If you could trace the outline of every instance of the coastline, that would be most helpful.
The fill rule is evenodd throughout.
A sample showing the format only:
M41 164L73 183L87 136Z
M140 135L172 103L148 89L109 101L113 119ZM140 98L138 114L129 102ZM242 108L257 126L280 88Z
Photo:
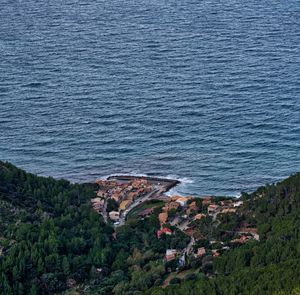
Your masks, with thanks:
M164 188L163 191L164 193L167 192L181 183L179 180L167 178L157 177L144 176L126 175L113 175L106 178L108 180L114 180L118 182L128 182L132 181L136 179L143 179L154 185L158 185Z

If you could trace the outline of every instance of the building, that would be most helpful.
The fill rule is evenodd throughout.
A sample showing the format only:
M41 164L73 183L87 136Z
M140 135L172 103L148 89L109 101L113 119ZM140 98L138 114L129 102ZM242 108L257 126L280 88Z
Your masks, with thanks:
M168 228L162 228L162 229L157 231L157 237L160 238L162 234L171 235L172 235L172 230L171 230Z
M203 197L202 199L202 203L203 205L207 205L211 204L212 200L212 197L210 196L208 197Z
M122 199L121 192L115 192L111 195L111 199L115 200L118 204Z
M106 180L100 179L96 179L95 183L99 185L100 186L105 186L106 184Z
M194 220L201 220L201 219L206 217L206 214L198 213L200 214L198 214L194 216Z
M170 200L175 202L177 199L181 197L182 196L176 195L173 196L172 197L171 195Z
M241 207L239 206L243 205L243 201L238 201L233 203L233 207Z
M177 254L177 250L175 249L167 249L166 251L166 255L168 255Z
M235 208L223 208L221 211L221 213L225 214L230 213L235 213L237 209Z
M113 211L109 212L109 218L114 221L118 221L119 219L119 212L117 211Z
M167 222L168 217L168 213L164 212L160 213L158 217L159 219L159 221L161 225Z
M91 199L92 204L103 203L104 203L104 200L98 197Z
M165 206L163 208L164 211L169 211L173 209L177 210L180 205L180 204L174 201L172 201L170 202L165 204Z
M133 191L134 192L129 192L128 195L128 199L132 200L133 201L139 196L139 192Z
M220 252L216 249L212 250L212 253L213 257L217 257L220 256Z
M231 240L232 243L243 244L245 243L250 239L249 236L243 235L241 236L237 239Z
M187 202L189 199L190 198L184 197L179 197L175 202L179 203L181 207L182 205L182 207L186 206Z
M188 206L188 209L186 211L187 214L190 214L197 213L199 209L198 206L197 206L195 201L191 202Z
M205 255L206 253L206 251L204 247L199 248L197 249L197 253L196 256L200 257Z
M99 213L102 209L104 204L104 200L98 197L96 198L91 199L92 206L95 211Z
M189 205L189 209L194 211L198 211L199 207L198 209L198 206L197 206L195 201L191 202Z
M221 206L231 206L233 202L231 201L233 200L224 200L220 202Z
M123 210L125 210L130 206L132 202L129 200L125 200L121 202L119 206L119 210L125 211Z
M106 197L106 193L104 191L100 190L98 191L97 192L97 196L100 197L105 198Z
M240 228L238 231L238 232L247 234L251 234L255 240L259 241L260 238L259 237L257 230L257 228Z
M219 205L214 204L210 204L208 207L207 212L208 210L208 214L213 214L217 212L219 208Z
M108 180L98 179L94 182L100 186L108 188L108 187L112 188L117 186L118 184L117 182L113 180Z
M145 187L148 183L149 182L145 179L136 179L132 181L132 187L134 188L138 188Z
M164 260L167 262L171 261L175 259L177 254L177 250L173 249L167 249L166 252Z

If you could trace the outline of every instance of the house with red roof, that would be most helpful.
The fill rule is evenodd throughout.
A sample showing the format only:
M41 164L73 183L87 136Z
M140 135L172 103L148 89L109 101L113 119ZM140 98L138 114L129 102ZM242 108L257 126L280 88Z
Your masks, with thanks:
M159 239L162 234L172 235L172 230L171 230L168 228L162 228L162 229L157 231L157 236Z

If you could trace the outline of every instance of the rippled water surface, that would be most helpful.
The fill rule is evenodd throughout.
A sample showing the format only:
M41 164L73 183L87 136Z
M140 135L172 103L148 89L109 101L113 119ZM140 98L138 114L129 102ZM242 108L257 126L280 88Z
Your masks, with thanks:
M252 190L260 185L280 179L300 170L300 97L299 93L300 11L299 1L221 1L213 0L151 1L26 0L1 0L0 8L0 158L14 163L30 171L77 181L93 180L97 177L117 173L134 173L176 177L184 180L184 184L176 189L182 193L235 195L242 190Z

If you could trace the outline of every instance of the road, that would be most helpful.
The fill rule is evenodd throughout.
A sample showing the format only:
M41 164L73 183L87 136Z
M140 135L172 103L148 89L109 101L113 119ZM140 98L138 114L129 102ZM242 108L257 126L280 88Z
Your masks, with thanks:
M101 216L102 214L105 223L107 223L108 219L107 213L106 209L107 211L107 199L105 199L104 204L101 211Z
M194 237L191 237L191 239L187 247L185 248L184 253L185 253L189 254L191 250L193 245L194 245L195 241Z
M220 212L219 211L211 215L212 217L212 221L213 225L215 228L219 226L221 222L217 219L217 217Z
M160 189L156 188L151 192L147 194L143 197L136 199L125 211L120 214L120 218L118 223L114 225L117 227L124 225L128 213L133 209L142 203L148 200L154 196L156 195L159 196L162 192L163 194L163 189Z
M184 220L183 222L175 226L182 231L186 230L188 228L188 224L191 222L188 220Z
M179 217L177 216L172 220L174 221L170 222L170 225L173 226L177 226L179 222Z

